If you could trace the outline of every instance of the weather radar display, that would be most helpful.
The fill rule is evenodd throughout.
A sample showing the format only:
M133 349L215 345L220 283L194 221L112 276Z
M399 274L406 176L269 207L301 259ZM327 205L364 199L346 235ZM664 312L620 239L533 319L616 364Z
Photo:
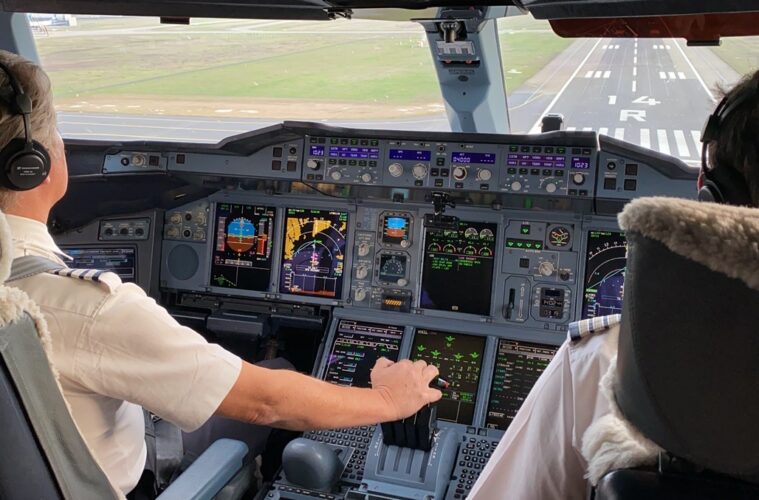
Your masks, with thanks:
M620 232L593 230L589 232L586 260L584 297L582 315L583 319L620 313L622 309L624 278L626 263L627 242L624 234Z
M275 216L275 208L267 207L227 203L220 203L216 205L215 238L212 258L211 285L219 287L253 291L264 291L268 289L271 275L272 235Z
M341 298L342 290L345 261L344 256L346 241L348 213L339 211L304 209L287 209L285 221L285 235L283 248L282 269L279 288L282 293L330 298Z

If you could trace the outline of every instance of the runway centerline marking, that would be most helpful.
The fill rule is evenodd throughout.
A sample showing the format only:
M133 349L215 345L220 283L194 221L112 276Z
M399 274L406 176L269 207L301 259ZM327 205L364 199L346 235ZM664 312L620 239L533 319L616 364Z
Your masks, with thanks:
M634 80L632 82L632 91L633 93L637 92L637 82L638 81Z
M617 96L615 95L610 95L608 104L611 105L615 105L617 101Z

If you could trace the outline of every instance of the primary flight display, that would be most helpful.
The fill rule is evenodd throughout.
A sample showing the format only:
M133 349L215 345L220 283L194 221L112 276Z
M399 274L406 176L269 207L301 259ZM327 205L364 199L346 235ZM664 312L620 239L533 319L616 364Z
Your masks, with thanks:
M268 291L271 275L273 235L276 209L271 207L231 203L217 203L216 208L211 273L211 284L218 287L254 291Z

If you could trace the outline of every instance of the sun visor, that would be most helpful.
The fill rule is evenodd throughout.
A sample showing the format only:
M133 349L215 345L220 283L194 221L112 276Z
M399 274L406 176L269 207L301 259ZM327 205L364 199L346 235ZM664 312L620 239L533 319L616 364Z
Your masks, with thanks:
M755 390L759 376L759 336L759 218L757 210L665 198L643 198L630 203L618 218L629 243L621 330L614 393L624 416L647 437L671 453L717 472L740 476L754 476L759 473L759 425L759 393Z

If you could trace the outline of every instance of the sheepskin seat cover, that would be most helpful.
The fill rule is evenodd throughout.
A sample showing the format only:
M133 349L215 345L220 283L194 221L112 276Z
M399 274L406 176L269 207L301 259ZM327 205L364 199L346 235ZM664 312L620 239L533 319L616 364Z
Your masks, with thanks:
M759 210L657 197L633 200L619 216L619 222L628 239L628 260L618 354L602 384L613 411L586 431L582 450L589 462L588 476L594 484L607 470L653 463L661 449L714 471L735 476L752 477L759 473L759 328Z

